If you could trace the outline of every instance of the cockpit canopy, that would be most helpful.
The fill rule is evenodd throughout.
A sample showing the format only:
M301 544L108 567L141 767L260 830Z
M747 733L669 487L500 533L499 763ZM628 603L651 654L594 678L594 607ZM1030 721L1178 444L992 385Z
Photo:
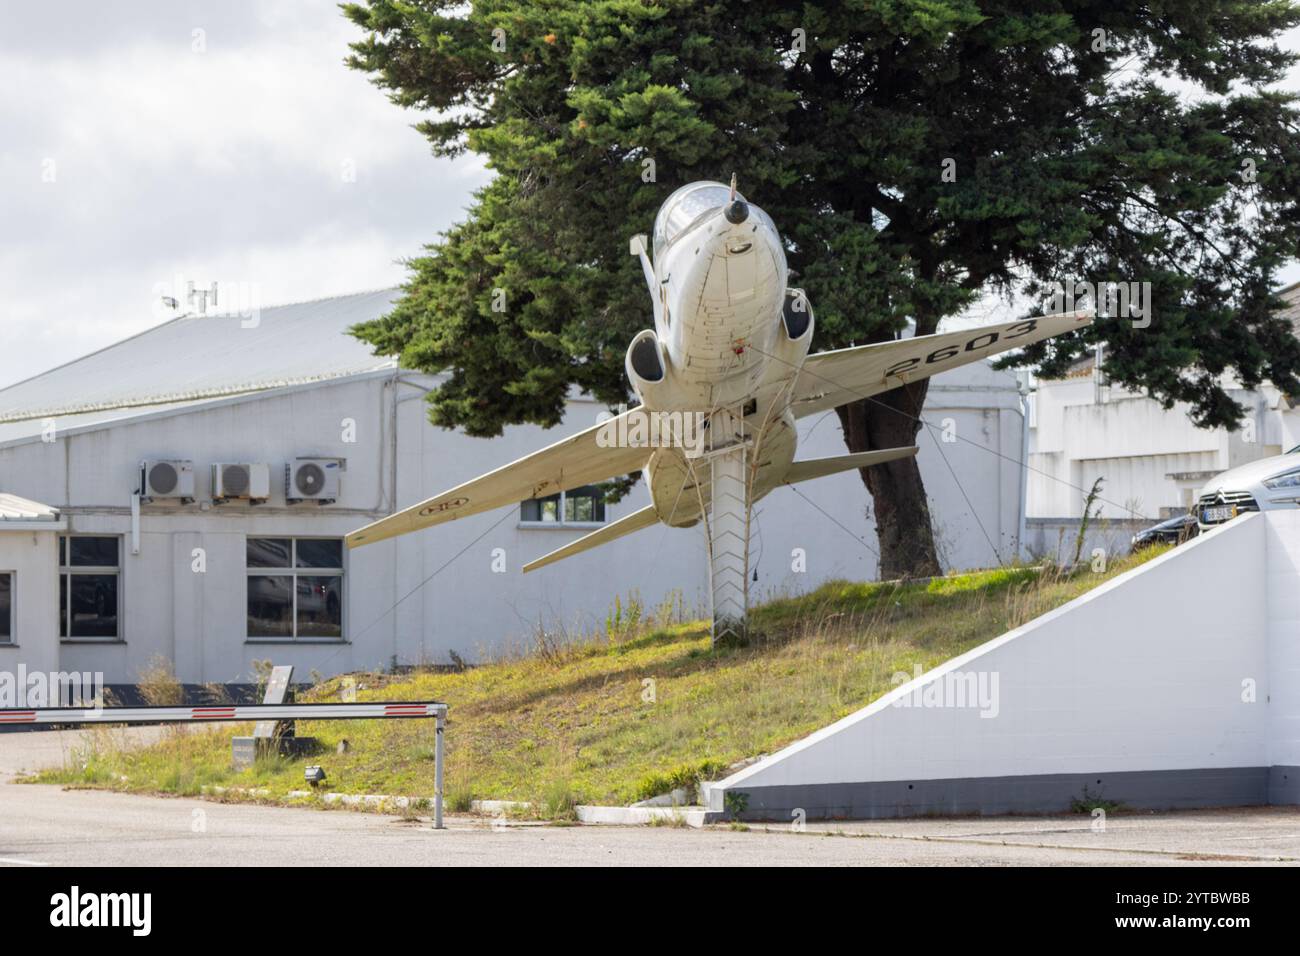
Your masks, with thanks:
M703 216L727 205L731 200L729 187L717 182L701 181L678 188L664 203L656 217L653 234L653 254L657 263L662 250L687 228ZM745 199L738 192L736 198Z

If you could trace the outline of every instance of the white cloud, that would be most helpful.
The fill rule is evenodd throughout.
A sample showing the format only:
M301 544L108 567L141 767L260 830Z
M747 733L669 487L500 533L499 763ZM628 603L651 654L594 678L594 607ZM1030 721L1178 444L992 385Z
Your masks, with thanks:
M120 6L87 0L80 3L15 5L0 35L0 83L9 94L0 99L0 184L0 387L154 325L154 286L180 273L200 281L255 284L268 304L398 284L405 274L396 259L413 255L462 214L471 192L489 178L477 156L453 162L432 158L426 142L409 127L419 117L394 107L366 76L343 66L348 42L362 36L330 0L266 0L245 4L219 4L206 0L156 0ZM206 53L192 52L195 29L203 30ZM1284 39L1288 48L1300 47L1300 30ZM355 171L355 182L343 181L343 163ZM1285 277L1300 279L1300 267L1291 266Z
M331 3L273 2L238 10L204 3L117 11L110 22L93 7L83 11L93 30L67 9L24 10L27 44L0 43L0 81L11 94L0 105L0 309L0 387L155 324L154 286L180 273L200 281L255 284L268 304L398 284L405 274L397 259L413 255L459 217L488 174L477 156L453 162L432 158L426 141L410 127L419 116L398 109L363 75L344 66L348 42L362 35ZM206 53L192 52L192 30L205 29Z

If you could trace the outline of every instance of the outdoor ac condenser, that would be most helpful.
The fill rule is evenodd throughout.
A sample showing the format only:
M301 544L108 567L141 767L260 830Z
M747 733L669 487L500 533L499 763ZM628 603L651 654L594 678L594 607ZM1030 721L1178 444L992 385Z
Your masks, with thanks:
M340 473L345 469L345 459L335 458L298 458L286 465L286 501L291 504L306 501L313 501L322 505L336 501L340 492Z
M247 501L253 505L270 498L270 474L269 465L262 463L213 463L211 467L211 481L213 502L217 503L235 500Z
M147 460L141 462L139 487L142 501L149 501L159 499L176 499L188 503L194 499L195 489L193 462L189 460Z

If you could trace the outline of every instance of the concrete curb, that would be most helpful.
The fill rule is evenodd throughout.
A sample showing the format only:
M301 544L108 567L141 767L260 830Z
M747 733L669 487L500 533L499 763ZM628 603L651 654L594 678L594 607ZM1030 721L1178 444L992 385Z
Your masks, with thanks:
M594 825L649 825L656 821L663 821L667 823L680 823L695 829L721 820L724 814L698 806L682 807L633 806L629 807L607 806L579 806L575 807L579 823Z
M289 791L276 802L284 803L319 796L324 804L351 807L362 807L381 811L399 809L433 807L433 797L414 797L366 794L319 793L307 790ZM205 795L218 796L229 794L262 798L271 796L270 791L264 788L255 788L204 786L200 792Z
M500 813L508 813L512 811L530 811L533 805L527 801L495 800L472 800L470 804L470 812L488 815L494 815Z
M676 824L697 828L722 821L726 814L697 806L603 806L579 805L575 809L578 822L587 825L610 825L633 826ZM415 797L368 794L317 793L312 791L289 791L277 802L286 803L319 795L323 804L383 812L411 808L422 809L432 806L433 797ZM471 813L490 815L505 814L512 810L529 810L532 804L524 801L474 800L471 804ZM203 786L201 794L216 796L227 794L264 798L270 796L270 791L263 788Z

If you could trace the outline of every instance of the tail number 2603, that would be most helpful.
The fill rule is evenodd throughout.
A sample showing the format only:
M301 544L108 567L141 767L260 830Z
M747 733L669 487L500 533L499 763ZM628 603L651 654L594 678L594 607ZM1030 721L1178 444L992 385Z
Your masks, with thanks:
M964 352L973 352L991 347L999 341L1007 341L1028 335L1038 328L1037 320L1030 319L1004 330L1008 333L1002 337L998 331L990 331L976 335L963 344L955 344L941 347L924 356L914 356L903 360L887 368L883 374L886 378L899 376L924 364L941 363Z

